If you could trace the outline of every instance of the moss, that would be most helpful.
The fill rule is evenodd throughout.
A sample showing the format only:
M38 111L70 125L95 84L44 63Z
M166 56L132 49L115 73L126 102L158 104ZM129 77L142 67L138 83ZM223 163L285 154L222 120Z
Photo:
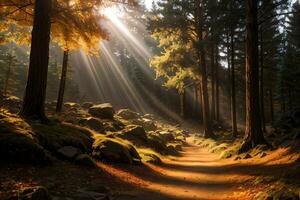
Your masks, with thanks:
M134 142L139 143L146 143L147 141L147 136L145 130L144 131L143 127L134 125L129 125L123 130L117 133L118 137ZM144 144L140 144L138 145L142 145Z
M233 156L238 154L239 148L240 150L241 144L239 143L237 143L223 151L220 155L220 158L229 158Z
M17 115L13 115L5 111L0 114L0 152L2 161L17 162L26 163L24 162L33 163L40 163L49 160L48 151L52 153L56 153L57 149L63 146L71 146L79 148L83 152L87 152L91 151L92 144L93 140L91 132L89 130L65 123L60 123L51 119L49 124L41 124L35 121L25 121Z
M37 136L40 143L43 147L52 152L56 152L57 149L64 146L72 146L78 148L83 152L90 152L92 148L92 146L93 140L91 131L87 129L77 126L66 123L56 123L49 125L37 124L33 124L32 127Z
M220 153L227 150L225 149L228 149L228 145L226 143L222 143L210 149L209 152L214 153Z
M18 117L18 116L7 113L1 113L0 116L0 152L1 162L26 163L33 163L37 164L41 163L45 163L49 161L49 158L46 152L43 148L39 143L31 129L30 125Z
M145 162L151 163L158 164L162 163L161 159L161 155L157 153L151 149L138 149L138 153L140 154L141 158L142 161Z
M95 141L93 145L93 156L97 159L105 161L127 163L132 164L135 159L140 159L140 157L137 151L133 145L125 141L120 140L118 139L114 139L103 137L98 137Z

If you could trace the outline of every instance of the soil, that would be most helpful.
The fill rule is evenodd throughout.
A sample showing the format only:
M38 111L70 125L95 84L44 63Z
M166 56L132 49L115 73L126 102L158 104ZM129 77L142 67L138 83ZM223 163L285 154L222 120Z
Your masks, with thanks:
M233 159L220 159L217 154L209 153L207 150L194 145L190 139L187 144L183 149L179 157L164 159L161 165L146 164L142 165L133 165L110 164L98 163L98 168L94 169L90 169L85 167L77 166L72 163L59 160L55 161L53 165L45 167L19 166L21 165L0 166L0 199L4 199L10 194L14 193L27 186L42 185L48 188L52 196L77 198L73 195L82 188L95 191L103 191L104 186L111 190L113 199L120 200L192 200L244 199L242 200L253 199L254 195L269 185L253 185L253 180L260 176L269 177L267 176L277 177L294 168L298 154L291 154L288 148L279 149L269 154L263 158L234 161Z

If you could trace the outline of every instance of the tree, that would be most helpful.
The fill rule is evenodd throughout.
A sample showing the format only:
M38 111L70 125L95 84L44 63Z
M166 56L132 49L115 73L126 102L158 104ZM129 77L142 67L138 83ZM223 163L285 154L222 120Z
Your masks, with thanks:
M33 24L31 44L30 57L30 61L28 75L27 83L24 96L23 103L20 113L21 116L25 117L42 119L42 120L46 119L44 108L44 104L46 95L46 89L47 75L49 55L50 31L51 27L51 18L52 0L36 0L34 10L34 20Z
M201 82L202 97L202 106L204 130L204 137L215 137L212 131L208 91L208 76L206 62L206 51L209 43L207 40L207 34L208 30L207 23L207 1L197 0L183 1L175 0L173 1L162 1L158 3L158 8L151 23L150 30L156 37L164 48L163 52L158 56L153 59L152 64L155 67L158 74L162 72L169 71L166 75L169 79L168 83L180 83L176 86L184 86L183 82L184 78L193 78Z
M95 8L96 8L102 5L102 1L98 0L92 0L88 3L82 0L76 1L57 1L53 2L50 0L45 1L37 0L34 2L28 1L24 2L20 1L11 3L10 1L6 1L2 4L0 6L4 8L1 13L4 18L8 19L6 24L10 25L10 21L14 21L18 24L31 26L30 22L33 15L33 23L31 43L31 50L28 77L23 104L20 115L24 117L31 118L46 119L44 109L44 105L46 93L46 86L48 63L51 24L51 19L56 19L65 26L69 26L70 15L63 15L67 13L79 13L79 16L87 18L95 13ZM72 12L64 12L67 5L68 8L72 7ZM135 1L125 1L119 1L123 3L134 3ZM83 15L82 11L89 13L89 15ZM34 4L34 13L31 13L32 7ZM80 25L80 24L73 23L73 24ZM90 25L89 23L84 25Z
M260 144L265 144L266 142L264 138L261 126L260 112L259 93L259 84L258 61L258 31L257 8L257 0L246 0L246 29L247 33L246 42L246 124L245 139L240 151L245 151L256 146Z

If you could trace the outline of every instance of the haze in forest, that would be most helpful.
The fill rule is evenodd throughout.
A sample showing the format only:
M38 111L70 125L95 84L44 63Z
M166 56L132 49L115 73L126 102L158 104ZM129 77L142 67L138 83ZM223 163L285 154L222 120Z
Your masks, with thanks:
M300 200L300 2L295 0L93 0L0 0L0 200L102 200L106 199L125 200L141 199L148 200L251 200Z

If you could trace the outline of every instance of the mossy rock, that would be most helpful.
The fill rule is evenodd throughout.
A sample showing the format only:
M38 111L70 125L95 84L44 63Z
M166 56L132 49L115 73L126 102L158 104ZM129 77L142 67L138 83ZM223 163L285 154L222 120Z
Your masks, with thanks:
M97 138L93 145L93 151L92 155L97 159L104 161L113 162L127 163L131 164L135 161L133 160L136 159L140 160L140 157L138 153L134 147L130 144L125 142L126 141L121 141L116 139L104 138L99 138L98 140Z
M168 154L168 149L166 145L166 142L159 137L158 135L154 134L148 134L147 141L147 143L148 147L162 154Z
M94 105L92 102L85 102L81 104L81 107L85 109L88 109Z
M92 148L93 141L92 134L89 130L81 127L66 123L56 123L48 125L38 124L33 124L32 126L34 130L41 145L48 150L52 152L56 152L58 148L60 148L64 146L72 146L77 148L81 150L81 152L85 153L86 152L91 152Z
M85 126L89 128L99 132L99 133L103 133L105 128L105 127L103 122L97 118L91 117L86 118L80 119L78 123L81 125Z
M147 131L156 131L157 129L157 127L154 121L146 118L138 118L140 119L135 119L131 120L131 122L132 124L141 126Z
M125 125L122 121L117 119L112 119L114 120L108 120L104 121L103 119L104 129L106 131L113 131L111 132L119 131L124 129Z
M41 145L35 140L23 134L15 133L13 133L1 132L0 137L0 162L23 163L44 164L50 162L49 158L47 154Z
M16 115L9 114L4 112L0 114L0 133L1 131L0 138L0 162L28 163L41 164L48 162L49 158L46 152L40 144L32 130L30 125Z
M50 200L52 199L48 191L45 187L39 186L35 186L37 187L29 187L25 188L21 191L19 196L18 199L25 200Z
M144 162L156 164L161 164L162 162L162 161L158 155L154 153L148 152L144 152L146 153L140 153L141 157L142 157L142 161Z
M174 145L167 145L168 154L171 155L178 155L178 149L177 151Z
M101 104L95 105L93 106L88 109L88 113L95 117L101 118L104 119L113 119L115 111L114 110L111 104L107 103L103 103L105 104Z
M116 115L126 120L135 119L139 118L140 116L140 114L129 109L122 109L118 111Z
M170 132L168 131L162 131L158 132L159 135L164 141L169 142L176 140L175 139L174 135Z
M86 154L81 154L77 156L74 161L76 164L89 167L96 167L97 165L95 161L90 156Z
M125 129L117 133L116 133L118 137L134 142L138 145L144 146L147 141L147 135L143 127L134 125L128 125L130 126L126 126Z
M69 109L74 108L78 108L76 109L80 108L80 105L78 103L72 102L67 102L65 103L64 104L64 108Z

